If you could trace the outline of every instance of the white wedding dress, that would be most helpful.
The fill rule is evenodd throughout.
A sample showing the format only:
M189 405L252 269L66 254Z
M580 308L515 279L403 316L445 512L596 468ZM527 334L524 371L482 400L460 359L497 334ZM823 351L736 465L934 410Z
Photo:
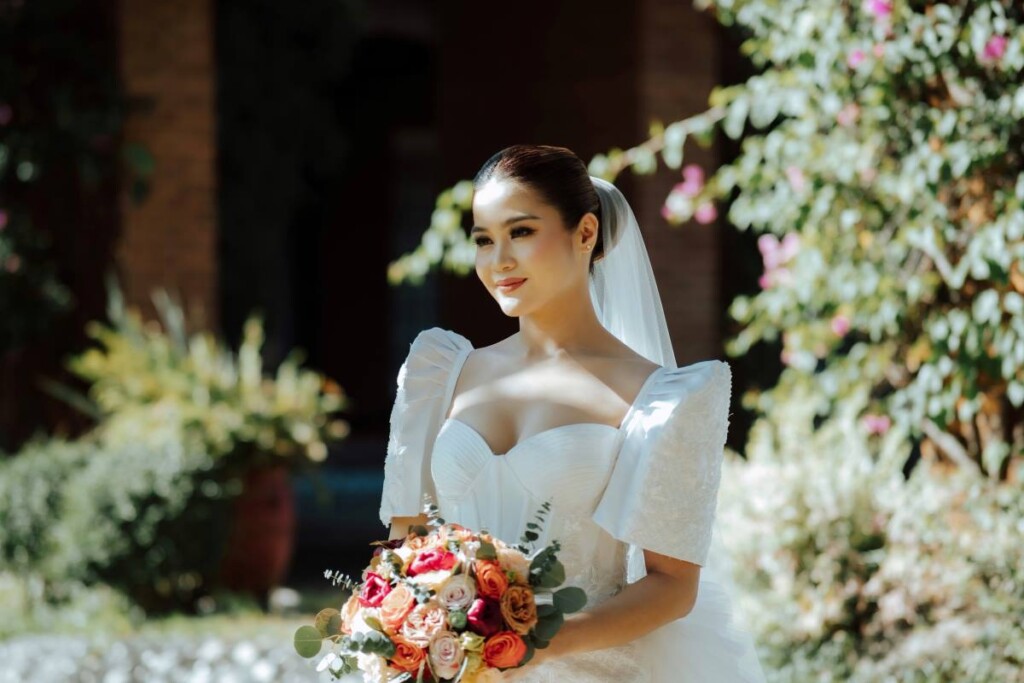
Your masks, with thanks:
M399 374L397 396L392 417L380 518L386 526L394 516L414 516L420 512L425 492L436 501L444 520L487 531L509 542L517 542L543 502L552 501L539 543L559 539L568 584L583 588L588 596L587 610L615 595L628 581L643 575L640 547L705 566L708 557L728 418L731 372L727 363L710 359L679 368L658 368L649 376L619 428L597 423L568 424L531 435L503 454L494 454L482 436L466 423L445 417L451 403L455 382L473 344L459 334L436 327L419 333ZM745 683L765 680L749 634L731 623L731 599L720 584L702 576L695 608L687 615L626 645L550 660L529 671L529 683L554 682L605 683Z

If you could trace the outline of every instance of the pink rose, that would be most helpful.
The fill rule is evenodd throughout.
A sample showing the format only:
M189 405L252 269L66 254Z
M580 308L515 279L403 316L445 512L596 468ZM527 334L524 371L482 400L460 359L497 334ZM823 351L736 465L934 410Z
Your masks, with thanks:
M449 551L435 548L420 552L412 561L407 571L407 575L411 577L422 573L443 570L448 570L455 566L458 557L453 553Z
M465 655L458 635L450 631L438 631L429 643L428 656L431 670L437 678L451 679L458 673Z
M388 581L378 574L373 572L368 572L362 589L359 596L360 603L365 607L378 607L386 596L390 593L392 587Z
M485 637L489 636L502 629L502 616L499 601L477 598L470 607L467 613L467 622L471 630Z
M445 610L433 600L429 602L417 605L407 616L401 628L401 634L409 640L421 647L426 648L434 634L441 630L445 623L447 615Z

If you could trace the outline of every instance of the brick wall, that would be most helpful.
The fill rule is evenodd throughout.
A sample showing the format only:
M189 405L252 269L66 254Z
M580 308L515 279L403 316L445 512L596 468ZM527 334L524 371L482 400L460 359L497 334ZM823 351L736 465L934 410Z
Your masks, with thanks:
M662 297L678 363L682 365L706 358L722 358L720 321L724 305L719 290L720 224L700 225L694 221L671 228L660 215L661 204L673 185L682 180L680 171L662 168L654 177L645 177L635 185L635 210L644 234ZM667 123L705 111L711 88L719 81L718 50L720 28L713 18L694 9L691 3L674 0L645 0L638 4L639 91L638 140L645 139L649 122L654 119ZM698 163L710 176L716 162L715 150L702 148L691 142L685 149L685 163Z
M213 9L211 0L121 0L118 17L122 79L134 108L126 123L125 139L146 145L155 158L156 165L149 197L138 206L125 195L121 198L122 236L115 255L127 301L154 316L150 294L153 289L164 287L181 298L192 319L190 325L217 324L217 307L215 116L215 74L213 32Z

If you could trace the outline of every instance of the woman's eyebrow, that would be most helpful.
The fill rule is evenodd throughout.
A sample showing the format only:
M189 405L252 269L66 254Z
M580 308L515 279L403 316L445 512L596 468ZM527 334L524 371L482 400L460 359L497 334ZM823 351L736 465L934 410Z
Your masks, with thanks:
M518 221L532 219L539 219L540 217L528 214L524 214L515 216L505 220L503 224L506 227ZM479 226L473 226L470 231L470 235L480 231L485 231L486 228Z

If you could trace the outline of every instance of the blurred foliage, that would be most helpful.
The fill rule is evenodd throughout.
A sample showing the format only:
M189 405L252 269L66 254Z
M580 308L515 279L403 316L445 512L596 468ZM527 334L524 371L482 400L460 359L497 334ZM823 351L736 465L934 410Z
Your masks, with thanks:
M291 468L310 467L324 459L328 442L347 435L347 423L331 416L346 403L340 387L315 372L300 368L301 353L292 353L280 365L274 378L264 377L261 354L262 330L258 318L250 320L237 355L210 333L187 333L184 311L162 290L153 296L163 325L142 322L136 310L126 308L116 282L110 279L109 324L90 323L90 335L101 343L68 361L73 371L91 384L87 396L54 382L47 388L97 418L96 427L76 441L35 439L0 465L0 570L41 580L40 600L54 605L69 601L85 586L108 585L121 591L148 612L197 609L198 601L217 589L219 568L232 523L230 504L241 491L244 474L254 468L281 465Z
M845 400L835 414L817 425L807 387L755 424L743 455L727 451L719 511L719 533L735 568L731 574L738 587L738 620L756 633L769 682L829 680L871 683L878 681L1014 681L1024 666L1024 635L1019 622L1024 610L1024 544L1020 543L1024 512L1024 481L997 482L949 464L922 462L905 478L903 469L912 449L906 432L897 426L880 435L858 417L869 399L864 392Z
M242 342L236 354L211 332L188 333L183 309L162 289L152 296L161 321L143 322L137 309L127 308L115 279L109 277L108 322L90 321L86 331L98 344L67 360L68 369L91 384L86 397L68 387L50 382L47 386L54 393L102 421L105 442L120 445L146 443L159 445L185 436L198 440L198 448L212 459L226 458L241 469L264 465L285 464L296 467L325 460L328 442L347 436L348 422L331 416L348 404L340 385L312 370L300 368L305 352L296 348L278 365L275 378L265 377L261 349L264 339L262 321L255 315L245 322Z
M82 201L90 201L102 183L122 169L136 187L136 198L143 196L153 160L144 147L119 142L126 106L117 77L116 61L106 46L102 14L88 4L69 0L38 0L31 2L0 2L0 139L0 320L0 353L23 346L47 331L52 321L71 308L75 297L61 279L52 251L56 225L36 224L35 207L52 199L44 196L50 179L72 173Z

